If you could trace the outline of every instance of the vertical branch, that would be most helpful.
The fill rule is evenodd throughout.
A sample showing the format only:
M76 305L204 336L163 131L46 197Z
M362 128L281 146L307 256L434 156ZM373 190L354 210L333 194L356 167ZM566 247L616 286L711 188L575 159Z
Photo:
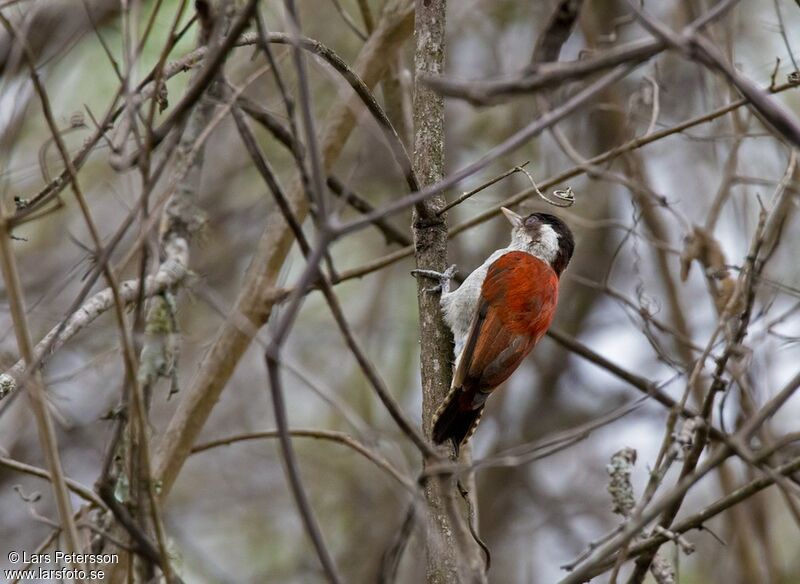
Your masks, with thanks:
M444 100L420 82L423 75L435 76L441 74L444 65L446 0L417 0L415 28L415 86L413 108L414 134L414 169L422 187L442 180L444 173ZM468 530L463 511L457 508L456 485L452 477L431 478L425 485L425 495L428 506L426 581L430 584L482 581L481 561ZM422 425L426 435L430 436L435 411L449 390L452 374L452 335L443 320L439 303L440 295L425 292L426 282L419 278L417 291L420 320L420 361L423 398ZM447 262L447 234L446 213L440 213L446 203L443 195L439 194L415 205L412 222L416 268L443 271Z
M414 113L414 169L423 187L441 180L444 172L444 99L419 82L421 74L439 74L443 66L444 56L445 0L426 1L418 0L416 11L415 89L413 109ZM428 284L424 279L418 279L418 297L420 320L421 371L423 395L423 427L426 434L431 431L433 414L448 392L452 374L452 337L442 319L438 295L424 292ZM447 260L447 235L446 214L437 214L445 204L444 196L439 194L416 205L413 215L414 246L417 268L444 271Z
M28 383L29 393L42 448L53 486L54 496L65 537L66 549L67 553L81 553L80 541L73 517L73 511L59 455L54 426L48 410L40 372L36 370L32 374ZM4 281L18 346L26 365L33 363L34 359L33 345L28 327L22 291L15 259L11 247L11 238L4 210L0 204L0 266ZM73 569L81 566L78 564L72 563Z
M266 351L265 357L276 422L279 429L279 437L288 481L302 520L319 558L327 580L331 584L341 584L342 580L339 575L334 561L324 542L322 533L313 511L300 475L300 471L295 452L292 444L286 406L280 376L280 344L283 339L275 341Z
M121 536L123 527L134 539L139 532L145 538L152 531L158 546L158 553L143 556L145 563L131 557L128 578L138 582L153 579L151 563L159 563L167 582L174 582L157 485L153 478L149 413L155 385L162 376L171 380L170 396L177 391L177 357L179 345L176 317L176 300L180 281L175 281L153 297L147 309L146 317L142 318L146 298L144 287L140 285L136 300L135 330L139 355L139 365L132 389L125 398L124 405L131 415L117 420L121 427L114 431L97 487L106 499L113 497L118 485L128 484L128 492L122 508L110 505L120 525L115 529ZM157 272L169 265L179 266L183 271L188 265L191 238L205 222L204 215L196 204L205 152L205 143L201 138L214 111L214 104L202 93L179 129L180 135L170 197L163 210L159 239L159 263ZM210 2L197 0L194 5L200 24L198 46L211 48L220 45L225 26L217 26L222 19L233 15L227 9L229 3L221 2L214 8ZM142 175L142 194L140 208L143 223L147 223L149 214L148 201L151 189L155 186L159 172L150 170L153 146L149 141L152 136L151 128L147 128L145 144L137 161ZM145 246L140 265L140 282L145 280L147 257ZM208 93L218 90L219 80L218 76L209 84ZM111 579L122 578L122 568L116 567ZM161 72L156 72L156 87L160 81ZM153 102L148 119L155 115ZM126 525L124 517L129 517L130 524ZM177 25L177 16L173 23L173 30ZM99 537L97 547L104 543ZM167 57L162 53L162 63Z
M285 5L289 16L287 20L291 34L292 54L298 78L300 102L300 109L308 152L308 159L310 174L310 184L313 188L312 199L316 202L318 215L323 221L327 221L327 193L322 160L316 132L312 108L311 90L309 84L305 56L299 42L300 30L299 14L294 0L285 0Z

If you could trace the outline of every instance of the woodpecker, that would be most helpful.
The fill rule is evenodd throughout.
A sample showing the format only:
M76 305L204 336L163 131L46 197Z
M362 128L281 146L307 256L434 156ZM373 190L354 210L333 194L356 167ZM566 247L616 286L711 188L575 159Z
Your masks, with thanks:
M506 208L501 210L512 225L511 241L508 246L494 252L453 291L449 292L449 283L455 272L455 265L442 273L426 270L415 270L414 274L439 279L439 285L428 290L441 292L441 305L445 321L453 333L455 362L451 389L436 412L432 436L435 443L441 444L450 439L456 452L472 435L479 423L487 397L513 373L550 327L556 309L560 276L569 263L574 252L574 239L569 227L558 217L545 213L534 213L524 217Z

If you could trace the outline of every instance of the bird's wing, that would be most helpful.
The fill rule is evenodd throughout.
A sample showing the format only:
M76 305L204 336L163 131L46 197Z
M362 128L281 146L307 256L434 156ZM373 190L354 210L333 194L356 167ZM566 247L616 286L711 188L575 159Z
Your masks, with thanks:
M504 254L490 266L482 286L481 294L453 380L453 387L462 388L476 400L472 407L478 407L490 391L505 381L548 329L554 315L558 291L558 277L547 263L527 253L514 251Z

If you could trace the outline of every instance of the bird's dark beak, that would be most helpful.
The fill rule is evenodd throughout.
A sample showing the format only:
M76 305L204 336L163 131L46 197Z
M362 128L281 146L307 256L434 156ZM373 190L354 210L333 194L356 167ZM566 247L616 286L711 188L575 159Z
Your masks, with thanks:
M501 207L501 210L505 216L514 228L517 228L523 225L524 219L522 216L516 213L505 207Z

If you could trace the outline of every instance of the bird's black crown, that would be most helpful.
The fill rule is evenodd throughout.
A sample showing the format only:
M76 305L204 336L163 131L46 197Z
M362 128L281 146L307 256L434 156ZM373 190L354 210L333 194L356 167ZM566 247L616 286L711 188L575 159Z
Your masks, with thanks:
M559 240L559 250L551 264L554 270L559 276L568 265L574 252L575 244L572 232L565 222L557 216L547 213L538 212L527 216L524 221L525 226L533 227L537 225L545 224L550 226L558 236Z

